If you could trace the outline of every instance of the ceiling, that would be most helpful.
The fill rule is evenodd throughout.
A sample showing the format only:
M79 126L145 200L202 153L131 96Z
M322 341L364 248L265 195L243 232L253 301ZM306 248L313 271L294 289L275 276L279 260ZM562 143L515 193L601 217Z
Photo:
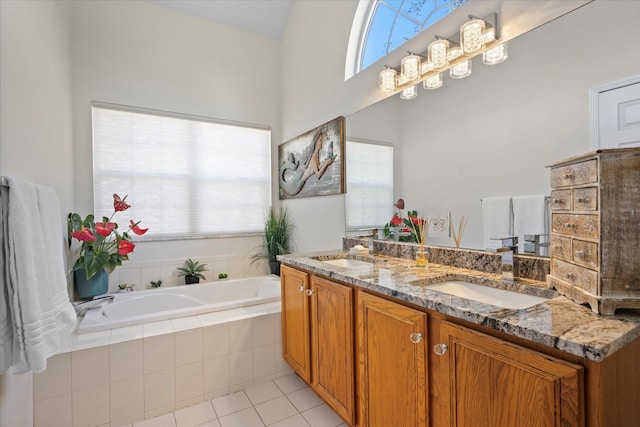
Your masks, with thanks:
M148 2L180 12L258 34L275 39L279 39L286 25L293 6L294 0L145 0Z

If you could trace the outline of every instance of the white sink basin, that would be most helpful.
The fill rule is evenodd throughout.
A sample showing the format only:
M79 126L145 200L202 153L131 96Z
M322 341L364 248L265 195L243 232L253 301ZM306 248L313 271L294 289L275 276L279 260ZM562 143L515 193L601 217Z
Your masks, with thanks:
M549 299L490 287L462 281L449 281L427 286L427 288L433 290L489 304L508 309L524 309L539 304Z
M371 267L373 263L354 259L341 258L337 259L325 260L321 262L340 267L350 268L365 267Z

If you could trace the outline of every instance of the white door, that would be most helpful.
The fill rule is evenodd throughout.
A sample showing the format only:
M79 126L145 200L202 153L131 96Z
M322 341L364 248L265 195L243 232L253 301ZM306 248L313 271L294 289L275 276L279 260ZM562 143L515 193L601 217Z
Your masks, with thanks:
M597 110L597 117L593 117L594 110L592 113L592 120L597 120L597 128L594 148L617 148L640 147L640 82L638 78L633 81L622 82L612 87L602 87L595 90L598 104L591 107Z

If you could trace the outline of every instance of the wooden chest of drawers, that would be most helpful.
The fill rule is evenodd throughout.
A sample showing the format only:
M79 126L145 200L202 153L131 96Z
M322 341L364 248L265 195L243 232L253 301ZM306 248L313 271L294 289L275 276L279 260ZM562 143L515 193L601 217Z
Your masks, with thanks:
M581 304L588 303L594 312L600 314L613 314L617 308L640 308L640 148L600 150L551 165L551 271L547 279L548 285Z

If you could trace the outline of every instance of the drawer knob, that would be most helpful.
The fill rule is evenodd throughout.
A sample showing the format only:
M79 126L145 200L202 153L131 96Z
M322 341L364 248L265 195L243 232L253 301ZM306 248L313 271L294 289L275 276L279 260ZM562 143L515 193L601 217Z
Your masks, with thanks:
M566 279L573 279L575 277L573 273L566 273L565 276Z
M441 356L445 354L448 350L448 346L445 344L436 344L435 346L434 344L433 350L436 355Z
M579 203L588 203L590 199L585 197L581 197L577 198L577 200Z
M562 199L553 199L553 203L558 204L564 204L564 200Z
M302 285L298 287L298 291L300 292L304 292L305 288L305 287L306 286Z
M307 289L309 290L306 290L306 295L308 296L312 296L314 292L315 291L311 289Z
M416 344L422 341L423 337L422 333L417 332L416 334L415 332L410 334L409 338L412 343Z

